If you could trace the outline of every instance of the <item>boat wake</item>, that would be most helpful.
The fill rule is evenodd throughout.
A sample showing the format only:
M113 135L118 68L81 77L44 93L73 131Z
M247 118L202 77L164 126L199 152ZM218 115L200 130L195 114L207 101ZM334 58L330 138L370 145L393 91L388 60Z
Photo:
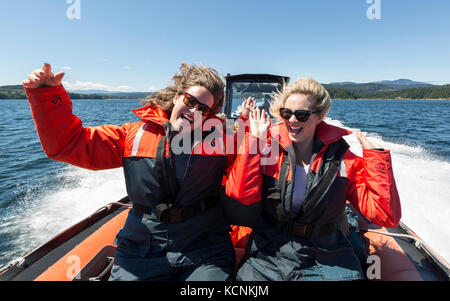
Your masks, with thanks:
M449 263L450 261L450 225L447 220L450 215L450 185L450 163L429 154L424 148L384 141L380 134L363 132L367 137L379 147L391 150L394 174L402 206L402 221L409 227ZM361 156L362 150L355 135L351 134L345 138L354 153ZM328 118L325 122L351 130L339 121Z
M3 239L0 250L0 267L13 259L24 255L47 241L65 229L82 220L106 204L119 200L126 195L125 181L122 169L115 169L103 171L91 171L68 165L58 172L57 179L59 183L57 188L49 189L44 188L29 190L20 202L9 208L9 213L0 220L0 233Z

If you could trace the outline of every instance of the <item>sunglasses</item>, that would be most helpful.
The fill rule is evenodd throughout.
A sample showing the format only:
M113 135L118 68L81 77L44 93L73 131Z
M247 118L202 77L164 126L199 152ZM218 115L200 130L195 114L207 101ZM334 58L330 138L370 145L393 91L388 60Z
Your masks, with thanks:
M307 122L311 114L321 113L319 112L321 111L313 111L301 110L297 110L294 112L292 112L292 110L285 108L281 108L280 111L280 115L283 119L288 120L290 119L293 114L294 114L297 120L301 122Z
M198 110L201 112L203 116L207 116L211 114L212 110L211 108L204 104L200 102L193 96L188 93L184 92L186 93L181 93L183 96L183 103L190 108L192 108L196 106L198 106Z

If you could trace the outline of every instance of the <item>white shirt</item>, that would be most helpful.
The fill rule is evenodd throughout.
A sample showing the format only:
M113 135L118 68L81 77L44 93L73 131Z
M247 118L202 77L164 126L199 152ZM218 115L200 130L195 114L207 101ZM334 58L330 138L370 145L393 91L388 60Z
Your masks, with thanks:
M303 203L305 198L306 182L306 178L309 167L309 165L302 167L301 165L297 165L296 168L295 177L294 188L292 198L293 198L292 203L292 210L295 212L299 212L302 204Z

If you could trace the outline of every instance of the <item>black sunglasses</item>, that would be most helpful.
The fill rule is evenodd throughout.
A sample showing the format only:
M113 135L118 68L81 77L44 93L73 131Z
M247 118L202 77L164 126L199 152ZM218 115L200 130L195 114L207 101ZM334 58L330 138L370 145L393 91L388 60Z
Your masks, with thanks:
M200 102L193 96L188 93L185 92L180 94L184 95L183 96L183 103L187 106L191 108L198 106L198 110L201 111L203 116L207 116L211 114L212 110L210 107Z
M297 110L294 112L292 112L292 110L285 108L281 108L280 111L280 115L283 119L288 120L290 119L293 114L294 114L297 120L301 122L306 122L309 118L311 114L321 113L319 112L321 111L313 111L301 110Z

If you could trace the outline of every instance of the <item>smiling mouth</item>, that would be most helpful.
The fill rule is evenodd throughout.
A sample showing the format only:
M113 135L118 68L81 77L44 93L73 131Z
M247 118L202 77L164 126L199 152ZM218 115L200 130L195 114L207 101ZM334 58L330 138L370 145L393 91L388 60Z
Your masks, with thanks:
M186 120L190 123L192 124L194 121L194 120L193 116L192 116L188 114L185 113L181 115L182 118Z
M288 125L288 130L289 132L292 136L296 136L300 134L303 128L299 126L296 126Z

